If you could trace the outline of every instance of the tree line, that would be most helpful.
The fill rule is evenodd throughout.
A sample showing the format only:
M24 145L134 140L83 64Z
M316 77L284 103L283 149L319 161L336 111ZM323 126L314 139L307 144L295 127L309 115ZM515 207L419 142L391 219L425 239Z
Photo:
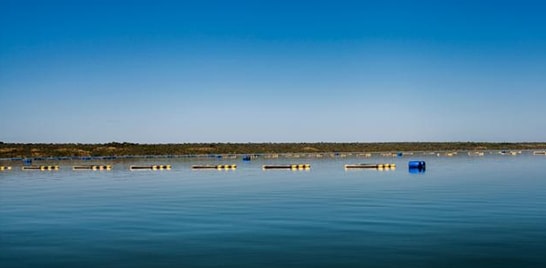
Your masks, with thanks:
M68 157L72 156L79 157L91 156L166 155L218 154L253 154L288 153L320 153L343 152L377 152L432 151L467 150L537 150L546 149L546 143L535 142L521 143L497 143L475 142L401 142L367 143L360 142L348 143L321 142L315 143L189 143L167 144L143 144L123 142L114 142L99 144L59 143L10 143L0 142L0 158L33 157Z

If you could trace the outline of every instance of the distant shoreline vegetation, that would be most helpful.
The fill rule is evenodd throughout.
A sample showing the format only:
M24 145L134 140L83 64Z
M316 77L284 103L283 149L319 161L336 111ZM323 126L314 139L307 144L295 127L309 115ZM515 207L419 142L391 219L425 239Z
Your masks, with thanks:
M546 150L546 142L500 143L476 142L396 142L374 143L337 143L329 142L307 143L190 143L168 144L143 144L123 142L113 142L101 144L55 143L50 144L42 143L8 143L0 142L0 158L53 157L80 157L103 156L113 156L190 155L217 154L267 154L290 153L324 153L347 152L401 152L424 151L441 151L464 150L476 151L491 150Z

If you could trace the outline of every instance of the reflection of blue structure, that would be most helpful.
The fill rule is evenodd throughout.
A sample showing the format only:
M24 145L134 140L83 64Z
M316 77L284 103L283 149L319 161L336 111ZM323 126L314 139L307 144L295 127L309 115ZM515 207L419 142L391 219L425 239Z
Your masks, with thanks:
M409 172L412 173L424 173L426 170L426 165L425 161L410 161L408 164Z

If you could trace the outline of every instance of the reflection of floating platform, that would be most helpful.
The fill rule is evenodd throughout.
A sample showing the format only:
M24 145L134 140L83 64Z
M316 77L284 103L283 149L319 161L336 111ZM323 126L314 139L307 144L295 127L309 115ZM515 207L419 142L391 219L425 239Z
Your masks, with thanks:
M290 164L288 165L264 165L263 168L265 170L276 169L280 169L299 170L310 170L310 164Z
M171 165L152 165L150 166L130 166L129 170L171 170Z
M56 166L24 166L20 169L25 170L32 170L49 171L53 171L60 170L60 167L55 165Z
M376 169L380 170L385 169L395 169L396 167L396 165L394 163L390 164L389 163L383 164L368 164L365 163L361 164L348 164L344 166L346 170L347 169Z
M85 165L81 166L73 166L73 170L106 170L108 171L112 169L112 166L110 165Z
M232 165L194 165L193 164L192 169L197 170L210 170L214 169L219 170L234 170L238 167L234 164Z
M0 171L5 171L13 169L10 167L12 166L0 166Z

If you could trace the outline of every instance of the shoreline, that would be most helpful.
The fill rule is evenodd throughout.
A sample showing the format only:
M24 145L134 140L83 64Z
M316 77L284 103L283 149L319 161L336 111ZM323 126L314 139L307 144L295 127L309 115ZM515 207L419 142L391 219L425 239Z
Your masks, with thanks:
M233 159L248 155L267 158L284 157L338 157L342 155L351 155L365 157L372 154L389 157L413 153L427 153L472 152L503 151L507 152L518 151L541 151L546 150L546 142L493 143L481 142L401 142L379 143L191 143L169 144L149 144L123 143L114 142L102 144L55 144L33 143L22 144L14 143L0 143L0 160L19 160L27 158L33 159L64 160L88 160L92 159L103 160L137 158L218 158Z

